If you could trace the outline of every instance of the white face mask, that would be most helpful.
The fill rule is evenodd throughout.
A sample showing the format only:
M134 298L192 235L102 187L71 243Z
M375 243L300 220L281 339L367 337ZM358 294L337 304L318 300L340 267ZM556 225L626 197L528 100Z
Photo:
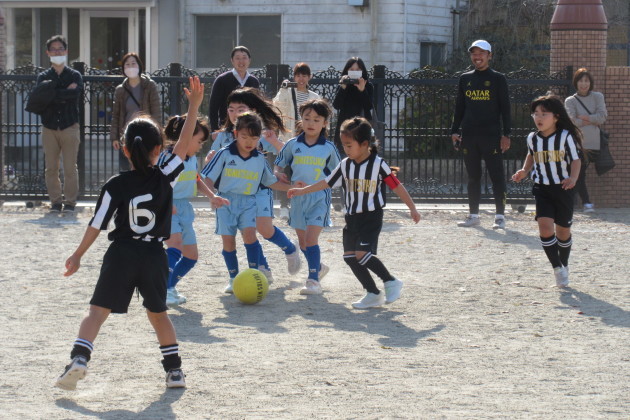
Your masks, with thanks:
M128 67L130 68L125 68L124 72L127 77L130 78L134 78L138 77L139 72L139 68L135 67Z
M56 65L62 65L66 63L67 57L68 56L65 55L61 56L50 56L50 62Z

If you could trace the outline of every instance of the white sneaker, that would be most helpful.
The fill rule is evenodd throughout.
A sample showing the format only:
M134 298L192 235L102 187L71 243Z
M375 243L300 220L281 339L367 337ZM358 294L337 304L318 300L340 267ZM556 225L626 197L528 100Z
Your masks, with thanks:
M585 213L593 212L595 211L594 206L594 204L590 203L585 203L583 207Z
M503 217L495 217L494 223L492 227L494 230L501 229L505 229L505 223L506 225L505 218Z
M281 219L288 220L289 218L289 212L288 208L284 207L281 207L279 216Z
M328 266L322 263L320 263L320 270L318 274L318 279L321 281L328 273L330 269Z
M75 390L78 381L84 378L87 374L87 361L85 357L81 356L75 356L72 360L70 364L65 367L65 372L56 380L55 386L65 390Z
M234 279L232 278L230 278L229 281L224 290L224 293L232 294L233 292L233 283Z
M300 294L303 295L317 295L322 294L322 290L321 286L319 282L311 279L307 279L304 287L300 290Z
M179 291L175 288L177 287L173 287L173 293L174 297L178 300L178 304L182 304L187 302L187 298L179 293Z
M175 294L174 289L175 288L168 288L167 290L166 301L166 305L170 307L179 305L179 300Z
M388 281L384 283L385 295L385 303L388 304L392 303L397 300L400 296L403 285L403 282L397 279L393 279L395 280Z
M374 307L378 307L382 306L385 302L385 298L384 293L379 293L378 295L373 293L368 292L361 300L352 303L352 307L356 309L366 309Z
M300 252L301 252L299 246L295 241L291 241L295 247L295 252L288 254L284 254L287 260L288 268L288 272L290 275L294 275L298 273L301 267Z
M554 274L556 282L556 286L560 288L564 288L568 286L569 282L569 278L568 269L565 267L558 267L554 268Z
M264 274L268 282L268 286L272 284L274 280L271 270L270 271L267 267L261 266L257 269Z
M476 226L480 225L480 218L477 216L468 215L465 220L457 223L458 228L459 227L469 227Z
M182 388L186 387L185 380L185 376L183 372L180 368L172 369L167 372L166 377L166 386L169 388Z

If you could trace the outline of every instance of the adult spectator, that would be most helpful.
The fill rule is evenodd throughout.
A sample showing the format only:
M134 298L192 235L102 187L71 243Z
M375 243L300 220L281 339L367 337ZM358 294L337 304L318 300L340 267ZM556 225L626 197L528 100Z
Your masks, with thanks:
M490 68L489 63L492 57L491 45L486 40L477 40L469 47L469 51L474 70L463 74L459 79L455 113L451 130L451 136L454 147L463 151L465 165L468 175L468 192L469 214L464 221L457 223L461 227L468 227L480 225L479 206L481 194L482 160L483 159L492 183L496 212L493 229L505 229L506 182L503 165L503 154L510 148L511 116L507 81L504 75Z
M110 134L110 140L114 149L119 150L119 166L122 171L130 169L128 160L123 153L120 141L127 123L140 114L150 115L157 123L162 124L160 101L157 84L144 74L144 65L137 53L131 51L123 57L121 66L126 77L121 84L115 88Z
M210 96L209 111L209 124L213 132L219 130L224 123L227 115L227 97L233 90L243 87L250 87L259 88L260 84L257 78L247 72L251 62L251 55L249 50L243 46L236 46L231 53L231 60L233 69L218 76L213 84Z
M45 181L51 204L51 212L74 212L78 197L79 185L77 162L80 141L78 100L83 90L83 81L79 72L66 66L68 46L65 38L60 35L55 35L46 41L46 52L51 62L51 68L39 74L37 80L37 85L49 80L56 85L53 99L40 115L43 127L42 138L45 157ZM60 167L60 157L63 164L64 181L63 186L63 196L59 171Z
M569 96L565 101L565 107L574 124L581 129L583 137L583 147L585 151L586 157L583 161L576 186L577 191L583 204L584 212L594 212L594 205L590 199L586 184L586 171L589 165L590 161L595 161L599 155L600 145L600 126L606 121L607 113L604 97L602 93L593 91L594 83L594 79L590 72L585 68L580 68L575 72L572 82L577 92L574 96Z

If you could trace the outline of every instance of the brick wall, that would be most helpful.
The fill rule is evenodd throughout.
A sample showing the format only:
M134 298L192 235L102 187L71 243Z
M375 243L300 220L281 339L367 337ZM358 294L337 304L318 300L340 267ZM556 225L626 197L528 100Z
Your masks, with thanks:
M593 75L599 86L603 86L606 74L605 69L607 56L607 32L599 30L567 30L555 31L551 30L551 39L550 68L551 72L563 71L566 66L572 66L576 70L581 67L586 67Z

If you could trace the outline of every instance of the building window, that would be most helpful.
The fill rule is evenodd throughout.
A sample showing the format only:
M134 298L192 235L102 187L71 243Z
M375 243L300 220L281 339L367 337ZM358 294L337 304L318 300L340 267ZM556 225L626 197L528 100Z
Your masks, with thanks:
M259 68L272 63L281 63L281 15L254 16L250 15L197 15L195 19L195 68L215 68L223 64L229 67L231 50L238 45L246 46L252 54L251 68Z
M435 67L444 65L445 61L446 44L442 43L420 42L420 67L431 66Z
M28 8L14 8L15 34L15 66L17 67L24 66L28 64L35 64L33 58L33 38L32 9Z

